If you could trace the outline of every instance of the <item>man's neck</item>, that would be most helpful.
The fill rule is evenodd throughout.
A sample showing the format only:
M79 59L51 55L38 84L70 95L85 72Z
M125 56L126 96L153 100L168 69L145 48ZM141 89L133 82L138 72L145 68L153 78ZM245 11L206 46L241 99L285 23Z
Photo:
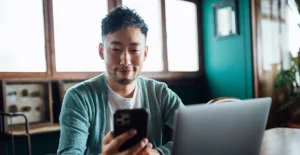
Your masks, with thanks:
M127 98L132 98L133 96L136 85L136 80L131 83L127 85L123 85L116 82L109 76L108 77L108 83L109 87L121 96Z

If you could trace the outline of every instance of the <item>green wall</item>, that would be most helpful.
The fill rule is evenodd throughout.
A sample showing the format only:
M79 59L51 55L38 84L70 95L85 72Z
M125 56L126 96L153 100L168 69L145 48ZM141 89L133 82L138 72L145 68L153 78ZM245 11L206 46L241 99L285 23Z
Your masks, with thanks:
M220 2L220 0L202 0L201 7L203 29L202 34L203 32L203 47L204 65L206 80L207 87L210 94L210 98L214 98L224 96L237 97L242 99L249 98L253 98L253 74L252 70L251 35L251 19L250 0L237 0L238 20L238 28L239 34L236 36L225 38L217 40L214 37L214 33L213 10L212 5L215 3Z

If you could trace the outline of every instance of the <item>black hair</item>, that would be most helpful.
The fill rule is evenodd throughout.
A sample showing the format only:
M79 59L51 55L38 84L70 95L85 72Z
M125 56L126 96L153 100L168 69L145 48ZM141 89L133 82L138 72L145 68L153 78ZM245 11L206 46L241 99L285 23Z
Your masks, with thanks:
M117 31L127 26L133 26L139 28L140 28L141 32L147 37L148 27L143 18L134 10L127 8L129 7L123 6L118 6L105 17L102 21L102 27L101 25L102 31L102 41L104 41L104 38L107 34L116 32Z

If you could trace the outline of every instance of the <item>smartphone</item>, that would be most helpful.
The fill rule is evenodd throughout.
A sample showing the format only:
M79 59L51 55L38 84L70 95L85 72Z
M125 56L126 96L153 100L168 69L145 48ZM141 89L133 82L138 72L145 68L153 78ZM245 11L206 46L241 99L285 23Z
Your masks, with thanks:
M147 138L148 120L148 114L146 110L144 109L123 109L121 110L117 110L114 114L114 135L115 137L131 129L134 129L138 132L135 136L128 140L119 147L119 151L121 152L135 145L140 142L143 138Z

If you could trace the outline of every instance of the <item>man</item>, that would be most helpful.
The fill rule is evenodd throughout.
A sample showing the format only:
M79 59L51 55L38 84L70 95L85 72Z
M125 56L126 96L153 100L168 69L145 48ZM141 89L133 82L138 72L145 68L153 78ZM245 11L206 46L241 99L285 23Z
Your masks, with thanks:
M165 155L170 154L173 143L171 141L162 145L163 129L163 125L167 124L172 128L174 121L174 113L179 107L183 105L178 96L168 88L166 84L150 79L139 76L148 53L148 48L146 45L146 39L148 28L143 19L134 11L126 7L121 6L109 13L102 21L102 44L99 45L99 56L104 60L107 72L96 77L83 82L69 89L65 95L60 116L61 133L58 151L58 154L96 154L109 155L116 154L123 155L127 154L134 155L144 155L148 154L155 155L161 154ZM117 109L131 109L133 108L144 108L149 112L148 133L148 137L133 147L122 152L118 152L118 147L137 133L134 129L114 138L112 130L113 114Z

